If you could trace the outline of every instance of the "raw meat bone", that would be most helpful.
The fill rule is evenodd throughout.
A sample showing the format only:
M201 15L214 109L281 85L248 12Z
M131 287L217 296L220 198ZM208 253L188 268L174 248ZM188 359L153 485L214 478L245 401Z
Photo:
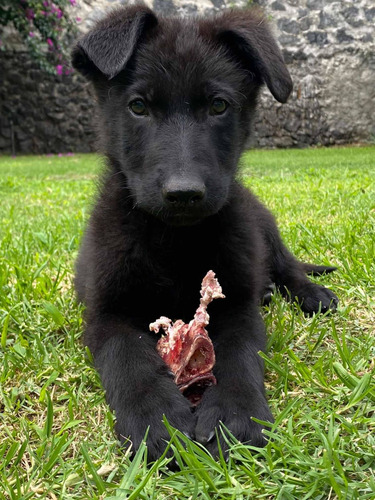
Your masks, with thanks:
M151 331L158 333L161 327L166 334L160 338L157 344L157 351L170 368L175 377L175 382L181 391L195 407L200 401L204 390L208 387L217 383L212 371L215 361L215 355L213 345L205 328L209 322L209 316L207 312L207 306L213 299L225 297L213 271L209 271L202 281L200 305L195 314L194 319L187 325L181 319L173 323L169 318L162 316L149 326Z

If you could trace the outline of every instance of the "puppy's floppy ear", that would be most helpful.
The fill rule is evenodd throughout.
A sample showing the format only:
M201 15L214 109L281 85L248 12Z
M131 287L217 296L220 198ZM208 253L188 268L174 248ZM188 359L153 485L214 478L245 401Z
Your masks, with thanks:
M220 41L228 46L241 60L245 67L255 74L261 83L266 83L273 96L280 102L286 102L293 88L292 80L284 62L281 52L272 34L264 15L261 10L254 8L242 10L234 10L227 12L220 16L215 27L216 35Z
M126 65L133 53L136 46L144 32L157 24L157 19L153 11L143 4L139 4L128 7L116 9L96 24L96 26L80 39L73 50L72 55L72 65L85 76L90 79L99 71L109 79L115 77Z

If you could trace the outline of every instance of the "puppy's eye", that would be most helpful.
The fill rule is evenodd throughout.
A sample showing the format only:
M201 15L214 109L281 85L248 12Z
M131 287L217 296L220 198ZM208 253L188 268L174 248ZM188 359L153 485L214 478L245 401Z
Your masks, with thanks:
M228 103L223 99L213 99L211 103L210 110L210 114L215 115L219 115L223 114L226 110L228 106Z
M139 116L143 116L148 114L146 105L142 99L137 99L130 102L129 105L130 110L135 114Z

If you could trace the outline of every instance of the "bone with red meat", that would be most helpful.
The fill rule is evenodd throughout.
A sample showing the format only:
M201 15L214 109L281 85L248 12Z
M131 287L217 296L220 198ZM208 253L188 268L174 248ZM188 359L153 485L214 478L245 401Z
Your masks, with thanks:
M213 271L209 271L202 281L200 305L189 324L185 324L182 320L178 320L173 323L169 318L163 316L149 325L150 330L158 333L161 327L166 334L160 338L157 344L157 351L170 368L174 375L176 383L183 394L189 399L194 407L199 403L205 389L217 383L212 371L215 361L215 355L213 345L205 328L209 322L209 316L207 312L207 306L213 299L225 297Z

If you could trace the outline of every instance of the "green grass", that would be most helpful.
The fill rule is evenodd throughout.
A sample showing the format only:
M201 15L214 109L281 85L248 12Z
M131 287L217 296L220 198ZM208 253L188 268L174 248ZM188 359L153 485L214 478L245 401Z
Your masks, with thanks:
M232 442L229 460L216 462L199 447L171 428L172 446L182 470L176 473L167 472L165 457L149 468L144 461L146 450L143 446L133 462L119 448L113 433L113 417L105 403L99 379L80 340L82 333L82 308L75 303L72 285L72 271L84 225L90 210L100 163L96 156L0 158L0 336L0 498L13 499L181 499L375 499L375 492L375 362L375 251L375 147L248 152L243 158L242 179L276 214L285 241L299 258L307 261L337 265L339 271L318 280L333 289L341 300L337 315L306 318L277 295L264 315L268 331L269 349L265 359L268 397L275 416L277 432L264 450L257 450Z

